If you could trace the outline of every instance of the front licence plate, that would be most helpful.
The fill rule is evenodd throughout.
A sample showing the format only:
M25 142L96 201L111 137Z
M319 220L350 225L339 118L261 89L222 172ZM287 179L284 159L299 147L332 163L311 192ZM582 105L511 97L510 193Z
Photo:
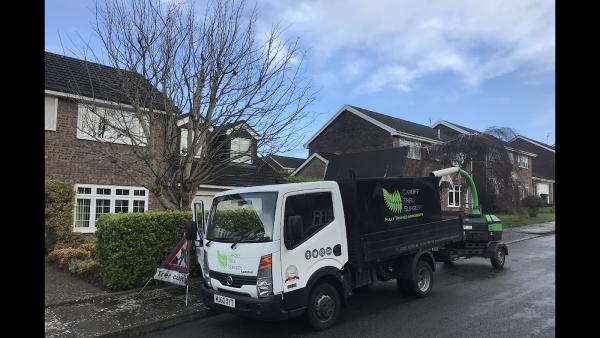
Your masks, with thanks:
M215 294L214 297L214 302L219 304L227 306L233 308L235 308L235 299Z

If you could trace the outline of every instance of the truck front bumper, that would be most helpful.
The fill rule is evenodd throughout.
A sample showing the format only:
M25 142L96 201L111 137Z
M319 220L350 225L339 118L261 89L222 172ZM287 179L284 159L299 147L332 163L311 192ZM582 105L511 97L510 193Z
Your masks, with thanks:
M265 320L283 320L300 315L304 313L305 308L290 310L285 309L284 301L281 295L277 295L261 298L252 298L248 296L241 296L226 292L217 291L206 287L202 282L203 303L209 308L218 311L231 313L247 317ZM214 298L215 294L235 299L235 308L215 303Z

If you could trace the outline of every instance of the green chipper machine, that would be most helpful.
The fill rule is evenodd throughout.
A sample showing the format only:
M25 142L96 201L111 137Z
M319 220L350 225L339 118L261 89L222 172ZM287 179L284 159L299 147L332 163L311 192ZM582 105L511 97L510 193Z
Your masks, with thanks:
M455 173L459 173L466 181L471 194L472 204L472 211L470 215L461 216L462 220L464 235L464 241L454 243L438 248L433 252L435 260L440 262L449 263L458 259L476 257L489 258L493 267L497 269L503 268L508 250L506 244L502 242L502 224L500 219L494 215L488 214L483 214L479 204L477 190L472 177L464 170L458 167L451 167L432 172L431 176L441 177Z

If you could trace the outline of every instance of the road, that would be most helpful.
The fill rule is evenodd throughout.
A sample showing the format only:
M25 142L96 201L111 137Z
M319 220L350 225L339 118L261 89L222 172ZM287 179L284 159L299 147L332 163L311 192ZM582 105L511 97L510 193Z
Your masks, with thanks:
M509 252L504 271L494 271L488 260L477 258L456 262L449 266L439 264L436 269L434 289L428 298L414 300L399 294L393 281L377 284L364 293L354 294L348 307L344 308L338 323L330 329L322 332L313 331L303 317L281 322L262 322L238 317L228 314L221 314L153 333L151 337L269 337L273 336L304 337L318 336L325 337L547 337L555 337L555 235L551 235L509 244Z

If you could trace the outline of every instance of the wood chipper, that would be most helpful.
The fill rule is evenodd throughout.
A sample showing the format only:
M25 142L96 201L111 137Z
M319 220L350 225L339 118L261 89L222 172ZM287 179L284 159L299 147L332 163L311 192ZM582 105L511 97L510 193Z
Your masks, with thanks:
M461 258L467 258L476 257L489 258L493 267L499 269L503 268L508 250L506 244L502 242L502 234L503 230L501 220L494 215L482 213L479 203L477 189L471 176L464 170L458 167L452 167L432 172L430 176L441 177L458 172L465 180L471 193L472 204L472 213L463 217L462 221L464 233L464 241L450 244L439 248L433 251L436 261L448 263Z

